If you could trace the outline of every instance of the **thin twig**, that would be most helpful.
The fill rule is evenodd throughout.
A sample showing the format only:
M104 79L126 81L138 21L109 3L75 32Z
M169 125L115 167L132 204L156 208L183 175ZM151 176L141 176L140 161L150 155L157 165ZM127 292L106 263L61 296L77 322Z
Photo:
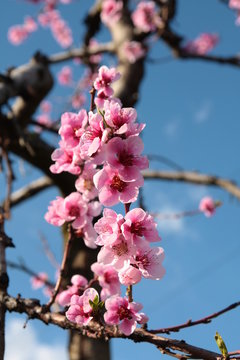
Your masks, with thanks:
M194 209L194 210L185 211L177 213L171 213L167 214L163 213L151 213L152 216L156 218L158 218L162 220L174 219L178 219L189 216L193 216L198 215L203 213L202 211L198 209ZM215 201L215 208L216 208L222 205L222 202L218 201Z
M22 260L20 263L16 263L12 261L7 261L7 264L9 268L16 269L25 273L36 278L39 278L38 273L29 268ZM52 288L54 288L54 283L48 280L45 280L41 278L42 282L46 285Z
M56 259L55 255L54 254L51 250L48 242L46 238L43 234L44 233L39 232L40 239L43 246L44 252L49 260L52 266L58 270L60 269L60 265Z
M53 293L49 301L46 306L47 309L49 309L54 302L60 290L62 283L62 281L65 276L66 268L70 250L72 244L73 238L74 240L73 234L74 234L70 225L68 230L69 232L68 240L65 247L59 276L58 277Z
M191 319L182 324L166 328L164 328L153 330L149 330L150 333L155 334L165 333L168 334L171 332L177 332L182 329L194 326L201 324L206 324L210 323L212 319L216 318L223 314L232 310L240 306L240 301L238 302L236 302L221 310L205 317L195 321L192 321Z

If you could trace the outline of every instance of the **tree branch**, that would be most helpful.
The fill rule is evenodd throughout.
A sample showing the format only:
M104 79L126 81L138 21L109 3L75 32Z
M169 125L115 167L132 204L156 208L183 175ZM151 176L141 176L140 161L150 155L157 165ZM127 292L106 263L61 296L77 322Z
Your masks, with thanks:
M75 330L82 334L95 339L103 339L108 340L111 338L122 338L129 339L135 342L146 342L154 345L162 352L166 351L170 355L176 357L176 353L172 354L172 351L176 352L181 352L181 359L193 358L194 359L219 360L222 358L221 354L191 345L182 340L176 340L158 336L143 329L137 329L129 336L123 335L116 327L110 326L103 326L98 323L92 321L89 325L85 327L69 322L63 314L59 313L54 313L46 311L46 307L41 306L37 300L25 299L20 297L16 298L6 295L3 300L5 307L11 312L25 313L32 319L38 319L47 324L54 324L64 329L70 329Z
M235 197L240 201L240 188L233 181L215 176L214 175L202 174L196 172L186 171L171 172L169 171L162 171L148 170L143 172L143 175L146 180L157 180L174 181L190 183L199 185L203 185L219 187Z
M46 176L43 176L32 182L27 185L28 186L23 187L16 191L11 194L10 199L10 205L11 207L15 206L28 199L37 194L43 190L48 188L49 187L54 185L53 180Z
M75 48L68 51L55 54L52 55L48 57L48 63L50 64L54 64L70 60L76 58L82 58L80 59L88 58L93 55L95 55L105 53L114 53L115 49L115 45L112 41L108 43L104 43L96 45L89 47L84 47L79 49Z

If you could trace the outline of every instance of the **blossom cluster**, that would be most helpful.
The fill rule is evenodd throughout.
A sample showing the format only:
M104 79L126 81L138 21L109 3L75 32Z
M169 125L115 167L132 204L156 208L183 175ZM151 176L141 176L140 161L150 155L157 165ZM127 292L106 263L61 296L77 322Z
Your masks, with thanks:
M125 217L109 209L104 209L103 216L95 225L95 229L99 235L96 240L96 244L102 246L98 256L98 262L106 265L110 265L118 271L119 280L122 284L127 286L136 284L141 280L142 276L146 278L158 280L162 278L165 272L162 263L164 256L164 250L160 247L150 247L150 242L156 242L160 240L153 217L140 208L136 208L126 213Z
M59 44L62 48L67 48L73 44L72 32L66 21L63 20L60 13L56 8L59 2L66 4L70 4L71 0L43 0L44 5L42 9L37 16L37 20L39 24L43 27L49 27L55 39ZM9 28L8 34L8 38L10 42L14 45L19 45L29 37L29 35L38 29L38 25L34 18L27 16L24 21L24 25L16 25ZM32 1L36 3L39 1Z
M236 11L237 18L236 21L236 25L240 25L240 1L238 0L229 0L229 8L235 11Z
M101 302L105 301L106 312L104 316L105 322L109 324L120 324L120 329L127 335L134 331L137 325L147 321L146 315L138 312L143 306L121 297L121 284L127 286L137 284L142 277L153 279L161 279L165 273L162 263L164 256L163 248L157 247L150 248L150 243L160 240L153 218L142 209L136 208L129 211L129 204L137 200L139 187L143 185L143 177L140 171L148 167L148 159L142 155L143 143L139 136L145 125L137 123L137 114L135 109L123 107L119 99L114 98L112 83L118 80L120 76L116 69L102 66L99 70L93 85L96 93L94 101L97 111L92 110L88 112L82 108L78 114L70 113L63 113L61 120L59 148L53 152L52 158L55 162L49 169L54 173L69 172L77 177L75 183L76 191L64 198L58 197L52 201L45 216L46 220L53 225L60 226L66 222L70 223L75 232L83 238L87 246L92 247L101 246L96 264L92 264L91 268L102 289L100 296L87 284L87 280L79 275L72 278L72 284L58 296L58 301L61 306L70 305L66 315L69 320L85 325L102 309ZM92 226L93 218L99 216L102 210L102 205L112 206L120 202L125 204L126 212L125 216L118 214L113 209L105 208L102 217Z
M36 22L32 17L28 16L25 19L23 24L21 25L16 25L9 28L8 33L8 40L14 45L19 45L29 37L29 35L37 30L38 26Z
M185 45L184 49L186 52L195 54L200 55L204 55L208 53L216 46L219 41L219 36L216 34L203 33L200 35L194 40L189 42Z

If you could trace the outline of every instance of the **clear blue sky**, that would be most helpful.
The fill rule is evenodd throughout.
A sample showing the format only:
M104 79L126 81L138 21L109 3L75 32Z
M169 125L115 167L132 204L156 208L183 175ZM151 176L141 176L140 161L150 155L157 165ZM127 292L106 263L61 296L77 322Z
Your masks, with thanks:
M202 196L209 195L222 201L223 205L211 219L200 216L171 221L167 220L159 222L159 231L166 256L164 264L166 271L166 277L159 282L148 280L134 287L134 298L144 304L144 310L150 316L149 328L165 327L184 322L190 318L197 319L220 309L240 299L239 268L240 246L239 242L240 226L239 218L240 206L239 202L220 190L196 186L158 182L145 182L144 199L149 211L160 212L178 212L197 208ZM145 153L166 155L187 170L196 170L229 178L239 181L240 169L238 158L240 151L239 135L240 131L239 105L240 83L240 69L195 61L183 61L173 60L162 63L148 63L146 67L146 76L140 88L140 101L137 106L139 119L147 124L143 136L145 144ZM36 271L46 271L54 278L54 270L45 258L39 238L39 231L46 236L52 249L60 262L62 247L59 230L45 223L43 217L49 203L57 194L57 189L52 189L15 208L7 226L8 234L13 237L16 249L8 249L9 259L25 258L27 264ZM230 55L240 52L240 28L236 28L234 13L219 1L215 0L180 0L178 14L174 23L174 29L192 39L202 32L220 33L221 42L212 53ZM36 50L40 49L49 54L61 51L47 30L40 30L19 47L15 47L9 44L6 37L8 26L22 23L25 15L36 14L37 7L20 0L6 0L0 2L0 46L1 50L0 73L8 67L25 63ZM211 325L203 325L173 334L173 338L184 339L190 343L217 351L214 336L216 330L222 335L230 351L239 348L240 336L238 329L240 308L213 321ZM131 359L135 356L142 360L146 358L157 359L161 356L158 350L149 345L134 344L129 341L114 340L112 348L113 360ZM38 337L31 341L41 350L48 343L54 349L60 347L66 340L66 333L52 326L48 327L34 320L29 328L31 335L36 331ZM62 15L72 26L77 45L83 30L81 20L90 1L76 1L71 5L62 7ZM25 297L40 297L45 301L40 292L32 292L27 275L10 270L11 280L9 292L15 296L19 291ZM15 165L18 176L14 186L15 190L42 174L16 158ZM48 99L55 102L55 116L59 115L64 108L60 96L67 98L70 94L67 89L61 89L57 86ZM150 57L156 59L169 55L168 49L163 44L156 44L151 52ZM11 319L20 319L24 324L25 316L8 315L9 326L13 326ZM151 168L160 169L167 168L160 164L152 161ZM75 80L81 76L81 70L75 69ZM26 174L22 176L18 171L23 166ZM62 65L52 67L55 74ZM106 31L99 38L106 39ZM4 184L1 176L0 184Z

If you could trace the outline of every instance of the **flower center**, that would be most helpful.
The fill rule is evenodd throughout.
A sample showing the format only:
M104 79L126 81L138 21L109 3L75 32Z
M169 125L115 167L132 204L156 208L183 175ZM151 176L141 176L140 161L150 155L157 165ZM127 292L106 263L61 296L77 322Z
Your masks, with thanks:
M84 189L89 190L89 191L93 188L93 184L92 180L88 179L84 179Z
M145 255L137 255L136 258L137 263L139 263L144 267L142 268L146 268L150 265L150 261L148 257L146 256L148 255L143 254Z
M125 166L131 166L133 165L133 161L134 157L132 154L127 154L129 153L122 151L124 152L122 152L118 155L118 159L121 164Z
M69 215L76 218L79 217L80 213L80 211L78 207L74 206L72 207L71 207L69 211Z
M128 253L128 247L126 242L123 241L120 243L112 246L112 248L115 254L120 257L121 256Z
M118 315L120 320L126 319L126 317L129 321L130 320L132 319L132 315L131 311L123 306L120 306L118 310Z
M127 184L118 177L120 176L115 175L112 180L112 182L110 186L113 190L118 190L116 191L121 192L126 188Z
M142 222L136 222L131 224L131 230L130 228L131 233L133 233L139 236L143 236L143 232L144 228L141 223Z

